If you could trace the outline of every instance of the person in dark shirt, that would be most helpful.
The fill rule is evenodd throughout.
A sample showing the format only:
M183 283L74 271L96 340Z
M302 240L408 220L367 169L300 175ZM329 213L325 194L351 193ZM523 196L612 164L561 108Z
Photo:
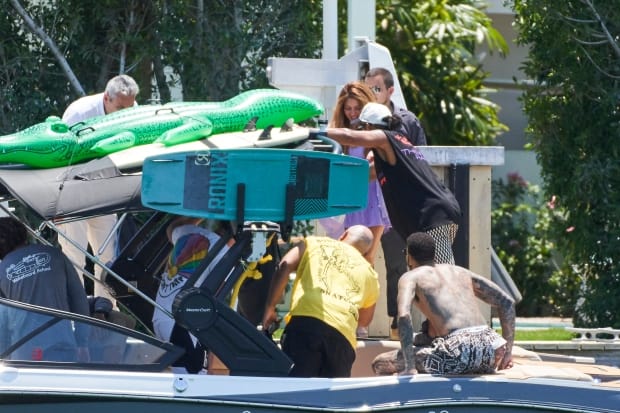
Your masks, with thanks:
M396 131L402 133L413 145L420 146L428 144L425 132L417 116L412 112L395 104L391 99L394 92L394 78L391 72L385 68L379 67L374 67L365 74L364 81L371 89L375 95L376 101L388 107L391 113L395 114L402 120Z
M74 267L59 249L51 246L38 244L28 244L28 235L24 224L11 217L0 217L0 295L13 300L88 316L90 315L86 292ZM89 361L87 345L88 332L76 327L75 333L69 320L65 320L32 340L32 351L27 351L24 346L24 357L31 359L31 354L38 354L46 361ZM2 327L9 330L14 329L17 334L23 334L24 329L34 329L38 326L31 325L33 320L23 319L8 319L10 325Z
M374 93L377 102L386 106L392 113L397 115L402 121L395 131L400 133L416 146L422 146L428 144L425 132L419 120L415 114L403 107L398 106L392 99L395 89L394 77L391 71L383 67L373 67L365 74L364 81ZM386 283L387 313L392 319L390 334L391 339L398 339L397 320L397 305L398 279L408 270L402 252L405 247L405 241L396 230L390 227L383 234L380 240L385 260L386 274Z
M425 232L432 236L436 243L435 263L454 263L452 248L461 214L460 206L452 193L439 179L418 149L401 133L397 131L400 125L400 117L393 115L385 105L372 102L365 105L359 117L358 130L343 128L327 128L325 132L327 136L343 145L361 146L373 149L377 174L392 226L404 240L413 232Z

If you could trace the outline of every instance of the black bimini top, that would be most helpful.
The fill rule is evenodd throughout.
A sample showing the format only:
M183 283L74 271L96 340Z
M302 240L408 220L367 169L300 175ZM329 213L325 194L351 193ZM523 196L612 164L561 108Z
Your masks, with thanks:
M12 198L29 207L44 220L70 218L82 218L113 213L144 209L140 199L142 174L138 171L134 173L121 172L107 156L79 165L48 169L31 169L23 167L0 166L0 197L7 199Z

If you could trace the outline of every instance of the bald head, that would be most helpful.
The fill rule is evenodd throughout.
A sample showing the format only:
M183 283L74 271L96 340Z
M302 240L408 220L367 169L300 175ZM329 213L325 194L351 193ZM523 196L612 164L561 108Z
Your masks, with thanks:
M374 236L368 227L361 225L355 225L348 228L342 235L339 240L348 244L352 246L358 250L364 256L370 249L372 245Z

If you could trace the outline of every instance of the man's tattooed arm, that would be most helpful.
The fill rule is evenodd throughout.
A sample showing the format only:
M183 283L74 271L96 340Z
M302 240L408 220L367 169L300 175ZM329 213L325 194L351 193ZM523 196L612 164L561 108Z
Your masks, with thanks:
M475 295L483 301L496 308L498 313L502 330L502 335L506 341L506 351L503 358L498 367L500 369L508 368L512 366L512 348L514 343L515 325L516 313L514 300L499 287L498 285L484 277L471 273L473 287Z

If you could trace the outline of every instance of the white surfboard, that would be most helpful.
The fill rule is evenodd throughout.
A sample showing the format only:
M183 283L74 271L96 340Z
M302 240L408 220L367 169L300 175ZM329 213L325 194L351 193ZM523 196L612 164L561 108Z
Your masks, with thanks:
M232 132L213 135L205 139L172 146L166 146L160 143L156 143L137 146L107 155L110 160L121 170L141 167L146 157L171 153L206 150L216 148L262 148L282 146L308 139L309 129L294 125L291 130L281 130L281 128L272 128L268 134L263 133L267 130L260 130L244 132Z

